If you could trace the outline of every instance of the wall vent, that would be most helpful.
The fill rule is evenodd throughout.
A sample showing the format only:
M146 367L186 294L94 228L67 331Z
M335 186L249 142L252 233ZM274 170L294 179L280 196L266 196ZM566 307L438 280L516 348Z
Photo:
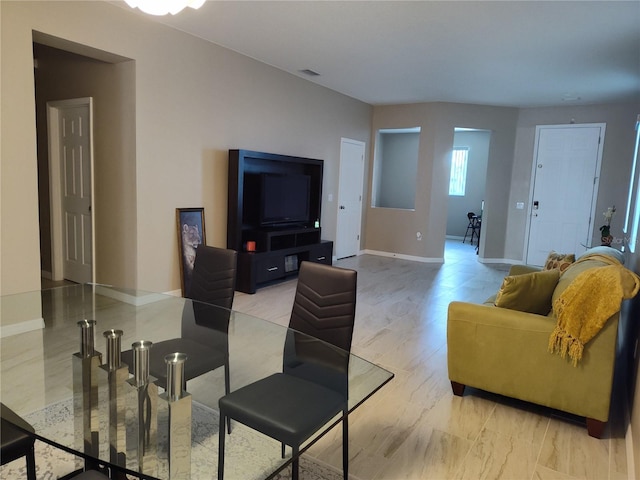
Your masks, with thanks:
M316 76L320 76L320 74L310 69L303 69L298 71L301 73L310 76L314 77Z

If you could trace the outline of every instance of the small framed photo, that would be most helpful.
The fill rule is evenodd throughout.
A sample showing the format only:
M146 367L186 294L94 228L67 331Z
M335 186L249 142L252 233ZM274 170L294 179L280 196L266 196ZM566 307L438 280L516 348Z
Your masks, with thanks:
M180 268L182 296L186 297L189 293L195 260L197 246L201 244L206 245L204 215L204 208L176 208L176 215L180 261Z

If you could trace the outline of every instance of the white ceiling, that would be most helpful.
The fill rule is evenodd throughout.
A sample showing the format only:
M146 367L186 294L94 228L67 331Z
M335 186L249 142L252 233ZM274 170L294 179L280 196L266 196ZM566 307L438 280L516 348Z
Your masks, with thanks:
M640 101L640 1L428 1L209 1L197 11L188 8L176 16L152 17L161 22L233 50L336 91L374 105L441 101L506 106L539 106ZM309 77L299 72L305 68L318 72L321 76Z

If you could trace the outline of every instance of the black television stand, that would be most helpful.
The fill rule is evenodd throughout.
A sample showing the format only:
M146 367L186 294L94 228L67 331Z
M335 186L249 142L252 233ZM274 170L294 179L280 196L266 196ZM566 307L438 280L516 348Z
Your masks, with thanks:
M308 228L279 230L279 229L258 230L247 233L247 240L252 240L248 237L254 236L256 244L256 252L238 252L237 290L246 293L255 293L257 286L296 275L303 260L328 264L332 263L333 242L320 240L320 228Z
M296 275L302 262L309 261L332 264L333 242L322 240L320 228L311 228L321 217L323 166L322 160L243 150L229 150L227 241L227 248L238 251L236 290L247 293L255 293L257 287ZM264 206L272 196L265 196L263 177L271 175L302 176L308 178L308 211L306 217L281 215L281 219L297 219L296 223L290 222L265 225ZM255 246L254 251L247 251L247 242Z

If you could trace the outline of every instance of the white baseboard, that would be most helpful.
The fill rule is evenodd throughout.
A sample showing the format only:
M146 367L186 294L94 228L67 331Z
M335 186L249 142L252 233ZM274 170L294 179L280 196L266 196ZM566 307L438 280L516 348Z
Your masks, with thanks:
M396 258L413 261L425 263L444 263L444 258L437 258L423 257L401 254L389 252L379 251L366 249L362 251L363 254L367 254L387 257Z
M518 260L502 258L480 258L477 260L481 263L498 263L516 265L521 265L525 263L519 260Z
M368 254L393 258L397 258L425 263L445 263L444 258L427 257L423 257L380 251L366 249L361 251L358 255L364 254ZM481 263L486 263L491 264L495 263L502 264L525 264L520 260L502 258L480 258L479 256L478 261Z
M16 323L3 326L0 326L0 338L3 338L19 334L42 329L45 327L44 320L43 318L36 318L24 321Z
M137 295L135 290L127 290L123 289L121 290L105 287L100 285L96 285L96 293L134 306L142 306L162 300L166 299L166 295L155 293L145 293L141 295Z
M181 289L177 289L177 290L168 291L163 293L164 295L168 295L176 297L182 297L182 291Z

